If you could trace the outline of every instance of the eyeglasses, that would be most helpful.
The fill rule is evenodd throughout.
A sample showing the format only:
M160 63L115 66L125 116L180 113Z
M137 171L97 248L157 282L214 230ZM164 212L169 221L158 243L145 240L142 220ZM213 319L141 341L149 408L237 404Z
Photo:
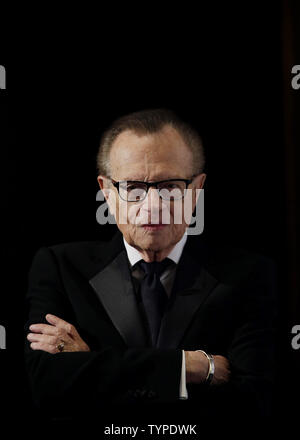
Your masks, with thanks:
M132 181L129 180L125 181L117 181L110 179L113 185L117 188L120 198L125 201L132 202L137 202L141 201L145 199L147 194L150 187L155 187L160 197L164 200L168 201L175 200L180 200L184 197L189 184L193 181L194 176L190 179L173 179L165 180L154 182Z

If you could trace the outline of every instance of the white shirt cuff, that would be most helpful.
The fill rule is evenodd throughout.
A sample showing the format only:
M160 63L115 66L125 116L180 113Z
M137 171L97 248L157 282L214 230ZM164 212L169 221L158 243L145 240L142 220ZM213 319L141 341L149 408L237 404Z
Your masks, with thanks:
M185 358L185 354L183 349L182 351L182 362L181 377L179 389L179 399L183 399L184 400L188 399L188 392L186 386L186 373Z

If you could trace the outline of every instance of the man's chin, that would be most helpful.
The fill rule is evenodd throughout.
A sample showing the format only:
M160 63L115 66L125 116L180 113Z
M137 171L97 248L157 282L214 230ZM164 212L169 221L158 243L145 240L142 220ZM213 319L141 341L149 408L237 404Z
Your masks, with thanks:
M167 232L165 228L143 228L141 240L145 246L144 248L147 248L156 251L162 250L168 246L169 236L170 235L165 233Z
M167 224L162 228L152 229L148 227L142 227L145 225L136 225L132 228L125 230L121 230L129 244L142 250L149 251L158 252L167 249L175 244L179 241L184 232L175 227L171 224Z

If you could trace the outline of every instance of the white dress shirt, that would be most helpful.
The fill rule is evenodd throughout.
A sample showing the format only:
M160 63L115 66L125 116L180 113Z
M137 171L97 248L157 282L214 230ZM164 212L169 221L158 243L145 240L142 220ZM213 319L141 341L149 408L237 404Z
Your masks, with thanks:
M172 260L175 264L171 266L167 267L160 277L160 280L165 289L168 296L170 296L176 272L176 268L181 256L184 247L188 236L184 234L180 241L176 243L176 244L169 254L165 257ZM128 244L123 236L123 239L130 265L132 269L132 275L137 279L141 280L144 275L142 271L138 266L134 267L139 261L143 259L141 253L136 249L132 246ZM184 350L182 350L182 359L181 378L179 388L179 399L188 399L188 394L186 386L186 378L185 357Z

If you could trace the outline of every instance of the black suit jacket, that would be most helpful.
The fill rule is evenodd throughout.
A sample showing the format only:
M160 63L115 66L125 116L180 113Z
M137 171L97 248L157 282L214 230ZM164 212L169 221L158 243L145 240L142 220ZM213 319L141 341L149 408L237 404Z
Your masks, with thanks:
M163 405L191 413L194 407L199 415L218 411L232 414L237 411L241 413L262 414L267 411L272 381L274 342L275 280L274 263L267 258L241 250L210 247L202 236L189 236L178 265L171 298L162 324L157 349L148 345L145 327L134 290L129 264L121 233L118 231L110 242L86 242L63 244L39 250L34 258L29 277L28 301L29 315L25 328L27 335L29 324L43 322L47 313L54 314L73 324L92 352L59 353L54 355L40 351L33 351L25 340L25 360L34 401L48 412L74 413L95 409L103 411L108 408L148 408ZM202 349L207 352L226 356L230 361L232 373L230 382L223 386L188 385L189 398L186 402L178 400L182 357L181 349L190 350Z

